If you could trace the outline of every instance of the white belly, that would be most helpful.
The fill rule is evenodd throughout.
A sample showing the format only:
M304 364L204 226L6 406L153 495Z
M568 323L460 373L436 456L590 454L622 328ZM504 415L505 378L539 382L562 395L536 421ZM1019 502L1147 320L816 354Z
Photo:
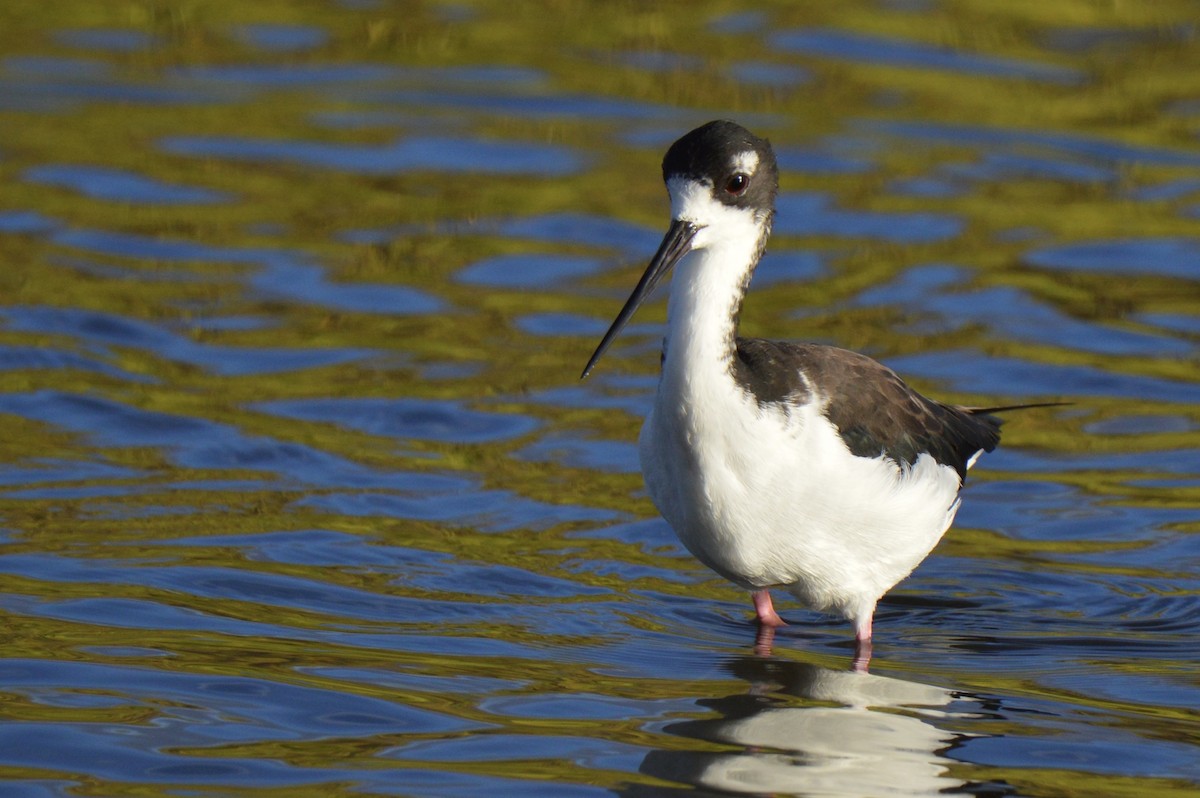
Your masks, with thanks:
M812 609L835 611L851 618L870 612L876 600L914 569L935 545L950 524L958 507L959 475L923 454L912 467L902 469L892 461L852 456L835 429L811 403L784 411L782 404L759 407L751 398L735 389L697 403L681 402L679 393L661 384L654 408L643 427L639 442L641 464L651 498L691 553L719 574L746 589L783 586Z

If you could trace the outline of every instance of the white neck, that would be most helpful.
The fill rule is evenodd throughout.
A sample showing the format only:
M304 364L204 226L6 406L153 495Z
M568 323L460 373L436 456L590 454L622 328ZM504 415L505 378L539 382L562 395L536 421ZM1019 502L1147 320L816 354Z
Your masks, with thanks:
M670 289L664 372L691 372L697 369L728 371L729 361L734 355L738 315L754 262L758 255L763 232L760 224L746 223L722 236L707 234L711 228L700 231L696 238L698 245L676 266Z

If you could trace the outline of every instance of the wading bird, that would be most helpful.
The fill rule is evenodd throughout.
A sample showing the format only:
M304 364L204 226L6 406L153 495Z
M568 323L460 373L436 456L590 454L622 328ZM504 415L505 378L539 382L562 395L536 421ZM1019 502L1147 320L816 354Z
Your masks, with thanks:
M774 609L769 589L785 589L807 608L840 614L853 623L857 666L864 669L870 658L873 616L877 601L927 557L954 519L964 476L979 456L998 445L1000 420L989 414L1019 407L973 408L943 404L914 392L893 371L866 356L830 346L738 337L738 318L743 299L770 232L778 187L777 165L770 143L731 121L713 121L686 134L669 148L661 165L671 205L671 225L650 264L582 372L585 377L656 284L674 268L659 381L653 407L642 428L639 443L640 460L650 497L690 552L713 571L751 593L767 651L773 629L785 623Z

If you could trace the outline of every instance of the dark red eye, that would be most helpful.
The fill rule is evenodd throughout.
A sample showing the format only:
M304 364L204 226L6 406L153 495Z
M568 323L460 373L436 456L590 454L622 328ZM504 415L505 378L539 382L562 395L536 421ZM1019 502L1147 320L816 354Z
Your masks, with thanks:
M736 196L741 194L745 191L749 184L749 176L742 173L737 173L730 177L725 185L725 190L728 194Z

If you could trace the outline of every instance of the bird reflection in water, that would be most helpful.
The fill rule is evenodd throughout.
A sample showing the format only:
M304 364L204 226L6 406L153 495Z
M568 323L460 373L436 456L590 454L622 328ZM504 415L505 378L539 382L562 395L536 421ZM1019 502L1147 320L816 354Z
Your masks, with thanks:
M939 687L852 671L839 671L799 662L754 657L731 661L729 670L752 685L748 693L699 701L700 705L720 713L720 718L684 721L666 726L667 733L744 749L736 752L653 751L643 760L641 772L702 790L688 794L775 794L813 796L928 796L952 794L968 786L965 781L950 774L954 762L943 755L969 736L939 727L949 719L979 717L967 706L952 711L945 708L952 703L971 702L971 698ZM669 795L671 790L632 791L633 795ZM811 700L813 704L799 705L789 695Z
M776 627L764 624L757 624L757 628L754 649L755 654L763 658L772 656L776 632ZM857 641L851 663L851 669L856 672L868 673L873 647L870 640L864 641Z

